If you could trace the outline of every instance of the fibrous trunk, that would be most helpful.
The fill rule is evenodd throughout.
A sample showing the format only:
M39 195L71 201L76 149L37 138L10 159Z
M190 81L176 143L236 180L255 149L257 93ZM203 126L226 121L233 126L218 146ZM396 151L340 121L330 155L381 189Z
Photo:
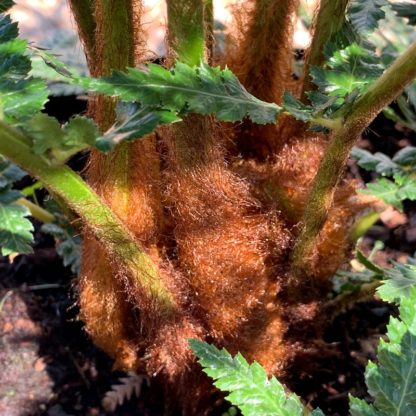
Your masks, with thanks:
M207 400L212 394L196 365L187 344L189 338L205 339L234 353L240 351L250 360L257 360L271 373L283 376L298 352L307 350L314 341L302 338L302 330L312 334L319 311L320 299L328 293L331 275L348 258L351 242L348 237L355 218L369 204L354 197L354 187L346 180L339 188L310 261L309 273L313 285L293 296L291 269L291 252L312 183L327 145L327 136L307 133L288 120L281 120L279 125L259 127L247 122L232 127L219 124L212 118L188 114L181 123L161 128L154 134L130 144L121 144L110 156L92 152L87 175L91 185L127 227L152 260L152 277L161 280L171 293L170 302L160 302L143 292L135 276L121 272L117 258L109 258L106 249L97 242L89 231L85 230L83 264L79 287L81 316L92 339L113 358L119 368L140 370L159 378L177 403L189 414L204 414L208 407ZM291 72L292 23L298 4L295 0L258 0L251 3L252 16L239 16L244 22L238 47L229 49L228 61L248 90L262 100L280 103L285 88L299 93L302 85L294 83ZM143 63L144 37L140 22L142 6L138 0L95 0L93 13L95 48L89 51L89 61L92 73L97 76L108 74L112 68L122 69ZM205 39L210 42L211 3L206 0L168 0L169 54L166 64L170 65L177 57L191 65L212 57L203 47ZM107 98L91 97L90 112L104 131L115 120L115 101ZM86 48L89 37L81 30ZM188 400L190 390L195 400ZM230 152L230 135L234 145Z

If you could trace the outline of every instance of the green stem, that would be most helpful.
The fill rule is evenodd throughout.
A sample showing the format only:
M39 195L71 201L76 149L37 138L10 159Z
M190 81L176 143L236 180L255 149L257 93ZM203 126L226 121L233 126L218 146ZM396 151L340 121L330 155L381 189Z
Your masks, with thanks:
M165 312L174 309L174 299L158 275L156 266L138 244L130 233L98 196L82 179L82 178L66 166L52 167L40 157L33 154L29 145L30 139L20 132L2 121L0 121L0 153L15 163L19 165L44 184L51 194L63 200L72 210L76 212L109 253L109 258L116 257L121 263L129 277L133 279L133 283L143 291L149 298L154 300L164 307Z
M129 66L134 66L134 55L133 10L132 0L95 0L95 7L96 31L96 54L95 61L90 69L95 76L103 76L110 75L113 69L124 70ZM95 114L95 118L103 131L107 130L114 122L116 101L108 97L100 97Z
M362 133L380 112L402 92L405 86L416 78L416 41L408 49L405 53L401 55L367 91L355 102L351 111L345 120L342 127L334 130L327 150L321 163L313 185L302 221L302 228L293 252L292 272L295 279L307 275L308 265L312 258L319 234L326 219L328 211L332 204L334 192L342 174L352 148Z
M204 24L205 34L205 43L208 56L208 63L212 64L214 56L214 13L213 0L204 0L204 18L205 26Z
M365 235L365 233L380 219L380 215L377 211L372 211L359 219L350 232L349 239L350 241L355 243L358 239Z
M363 284L358 290L341 294L331 300L327 302L322 305L322 312L321 312L327 321L332 322L338 316L344 313L354 305L358 302L367 300L373 298L375 294L377 289L382 283L380 280L376 280L370 283Z
M100 76L109 75L113 69L118 69L123 70L128 66L134 64L133 2L135 0L95 0L95 16L97 23L96 39L97 45L97 59L100 64L99 66Z
M337 129L341 127L342 127L343 122L343 118L336 118L332 119L320 117L314 117L309 120L309 122L315 125L317 125L325 127L331 130ZM286 113L284 114L289 114L290 116L290 113Z
M20 205L24 206L30 210L31 216L40 221L43 223L49 223L54 222L55 218L53 214L36 204L24 198L20 198L17 202Z
M168 18L169 44L171 51L177 59L190 65L195 65L200 63L205 57L205 33L204 28L206 21L205 9L211 2L211 0L167 0L168 12ZM212 148L212 140L210 136L210 125L209 120L205 117L194 115L190 115L185 118L183 122L174 126L176 151L175 159L180 167L186 169L200 163L208 154L207 149Z
M81 39L84 45L85 52L87 59L89 63L95 60L95 35L96 25L94 15L93 4L93 0L69 0L70 6L78 27L78 31Z
M97 70L100 76L109 75L113 69L124 69L135 64L134 47L134 36L135 38L133 19L133 0L97 0L95 6L95 13L97 21ZM131 143L123 143L109 156L98 155L92 156L103 158L104 172L110 177L102 180L111 180L114 185L114 199L128 204L130 186L130 173L134 166L130 166ZM96 118L101 128L105 130L114 122L116 101L107 97L101 97Z
M309 70L311 66L321 66L325 63L324 48L325 43L337 32L340 31L345 21L345 13L349 0L321 0L318 12L315 21L313 29L313 38L306 55L304 70L304 80L301 97L303 102L307 101L306 92L314 89L314 85L310 76L309 75Z
M209 5L209 1L203 0L167 0L168 29L169 39L169 43L176 57L181 61L190 65L198 65L204 59L205 47L205 23L204 18L205 4Z

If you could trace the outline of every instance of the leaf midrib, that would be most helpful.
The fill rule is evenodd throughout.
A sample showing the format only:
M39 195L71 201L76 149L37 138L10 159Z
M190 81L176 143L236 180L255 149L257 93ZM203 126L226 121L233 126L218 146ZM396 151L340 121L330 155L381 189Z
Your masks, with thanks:
M152 84L135 84L123 83L121 84L115 83L108 84L117 88L123 88L128 87L138 89L156 89L154 88L163 89L169 89L181 92L189 92L195 95L200 95L211 96L209 97L231 100L238 103L243 103L248 104L255 105L267 108L271 108L277 111L279 110L279 105L272 103L267 103L263 101L259 100L255 96L250 96L246 99L237 98L231 95L223 94L219 94L211 93L201 89L189 88L177 86L168 85Z

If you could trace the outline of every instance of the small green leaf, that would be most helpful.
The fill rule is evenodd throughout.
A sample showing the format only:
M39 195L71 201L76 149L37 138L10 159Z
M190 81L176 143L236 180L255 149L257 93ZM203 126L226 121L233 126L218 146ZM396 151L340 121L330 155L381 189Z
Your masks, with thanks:
M48 96L46 85L43 81L31 78L28 75L31 69L31 62L27 54L27 42L23 40L17 39L18 33L17 24L12 22L9 15L0 14L0 118L4 118L6 122L17 123L26 120L43 108ZM7 10L12 2L4 2L0 8L1 11Z
M358 249L356 251L357 260L369 270L381 276L385 275L384 274L384 270L379 267L368 258Z
M285 110L298 120L306 122L312 117L313 108L304 104L291 95L289 92L285 91L283 98L283 105Z
M350 21L357 31L366 34L374 31L378 26L378 21L385 18L385 12L381 8L389 3L385 0L353 0L350 5L348 12Z
M156 129L159 125L173 123L181 120L175 113L167 110L152 111L147 108L141 107L134 103L119 103L117 110L117 122L102 136L97 139L96 146L101 151L106 152L111 150L121 141L137 139L142 137Z
M91 146L95 146L96 139L99 135L99 131L94 121L88 118L80 116L75 116L68 121L63 127L64 138L62 147L55 151L56 158L59 160L66 160L74 154Z
M55 72L64 77L69 77L78 76L78 74L75 74L73 69L70 68L53 54L44 49L31 45L30 48L33 53L41 58L45 64L54 70Z
M379 77L383 71L383 67L379 65L378 61L367 49L355 42L343 49L334 51L334 52L327 62L327 68L316 67L312 67L310 72L314 82L322 91L332 96L343 97L351 93L356 90L361 92L367 88L369 84Z
M56 243L56 250L59 256L63 259L63 263L65 267L70 267L72 272L77 275L79 274L81 261L81 246L82 240L79 232L76 231L71 222L66 215L63 214L55 200L50 199L45 202L45 206L48 211L52 213L55 219L54 223L47 223L42 225L41 230L45 233L52 235L55 239Z
M93 121L84 117L78 116L74 117L66 124L62 127L56 119L43 113L39 113L25 124L25 129L33 139L33 150L36 155L48 154L51 158L53 163L63 163L73 155L78 152L95 145L96 138L99 136L99 132Z
M387 175L393 175L394 173L401 172L401 168L393 161L389 157L382 153L378 153L372 154L365 150L355 147L354 147L351 153L351 156L356 159L359 166L366 170L370 171L374 171L380 174Z
M25 124L25 129L29 134L33 140L33 153L40 155L46 153L48 150L53 148L63 142L64 135L58 120L43 113L37 114Z
M23 196L19 191L12 189L14 182L19 180L26 176L25 172L12 163L0 156L0 243L2 255L7 255L11 253L19 253L26 254L32 252L31 244L33 243L33 225L27 218L30 214L29 210L25 207L15 202Z
M396 153L392 160L394 162L399 165L404 166L409 166L416 167L416 147L408 146L402 149Z
M0 13L6 12L15 4L13 0L0 0Z
M414 2L410 1L411 2L392 2L391 5L392 8L396 13L399 17L407 18L408 19L408 23L412 25L416 25L416 5Z
M377 290L381 298L390 302L397 302L405 297L409 296L412 288L416 287L416 265L393 263L394 267L391 269L387 269L384 271L385 279L382 286L380 286Z
M356 398L350 395L349 400L350 408L350 412L351 416L382 416L372 405L361 399Z
M14 164L13 164L0 156L0 191L7 187L12 185L15 182L23 178L27 174L24 171Z
M416 180L408 176L401 176L395 175L394 179L395 179L396 184L400 185L398 190L397 195L400 200L416 200Z
M33 224L26 218L31 214L27 208L17 204L5 204L0 201L0 242L2 255L8 255L12 253L21 253L25 254L33 252L31 245L33 242ZM0 200L2 196L1 194L4 192L0 192Z
M399 188L397 184L385 178L380 178L379 180L373 183L368 183L366 189L359 190L359 192L368 195L372 195L397 208L401 210L403 208L400 197L398 196L398 192Z
M68 228L64 228L58 224L52 223L43 224L41 230L45 233L52 235L56 241L56 250L59 256L61 256L65 267L69 266L72 272L78 275L80 270L81 246L81 239L75 232L69 224L67 224Z
M0 43L4 43L14 39L17 38L18 34L18 28L17 23L12 22L10 16L8 15L1 14L0 17ZM0 9L1 11L1 6Z

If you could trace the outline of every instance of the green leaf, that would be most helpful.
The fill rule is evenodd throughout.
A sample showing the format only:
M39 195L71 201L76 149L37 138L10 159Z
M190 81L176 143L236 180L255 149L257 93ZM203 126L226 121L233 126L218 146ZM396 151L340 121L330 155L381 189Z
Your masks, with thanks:
M391 7L396 13L399 17L407 18L410 25L416 25L416 4L411 2L391 2Z
M408 146L407 146L396 153L392 160L394 162L399 165L404 166L409 166L416 167L416 147Z
M401 200L398 194L399 186L395 183L385 178L381 178L376 182L367 184L367 189L358 190L360 191L358 192L369 195L372 195L397 208L401 210L403 208L402 205Z
M283 105L285 110L298 120L306 122L312 117L313 109L312 107L304 104L291 95L289 92L285 91L283 98Z
M7 255L14 252L26 254L32 252L31 244L33 243L33 225L27 218L30 214L29 210L25 207L15 202L23 196L20 192L12 189L14 182L20 180L27 174L18 167L0 156L0 243L2 255Z
M416 180L412 178L409 176L403 176L395 175L394 177L395 181L399 186L398 190L397 195L400 200L416 200Z
M378 349L378 364L370 362L367 367L365 376L369 392L374 398L374 408L376 412L369 412L365 405L359 404L366 411L365 415L373 415L388 416L392 415L403 416L416 415L416 288L412 287L406 296L402 297L400 301L400 312L399 319L391 318L388 326L387 341L381 340ZM357 406L357 401L353 404Z
M18 34L18 28L17 23L13 23L9 15L0 14L0 43L4 43L14 39L17 38Z
M31 78L28 75L31 69L31 62L27 54L27 42L19 39L17 39L18 31L16 23L13 23L8 15L0 14L0 118L4 118L6 122L14 123L23 121L42 109L47 99L47 88L43 81ZM0 8L1 12L7 10L10 6L11 2L3 2Z
M15 4L13 0L0 0L0 13L6 12L7 11Z
M45 203L45 206L48 211L54 215L55 221L52 223L47 223L42 225L41 230L45 233L52 235L55 239L56 243L56 250L59 256L63 259L63 263L65 267L70 267L72 272L79 276L81 260L81 245L82 241L79 231L78 233L68 218L61 210L56 201L52 199L48 199Z
M126 72L114 71L112 76L98 79L92 79L82 78L77 81L87 89L107 95L119 97L123 101L140 103L145 107L149 107L149 111L169 110L177 114L196 113L206 115L214 114L219 120L232 122L241 120L248 116L253 122L260 124L275 123L280 109L276 104L263 102L248 93L235 76L229 69L214 68L202 63L195 68L179 62L170 71L158 65L150 64L142 69L130 69Z
M391 302L396 302L410 295L412 288L416 287L416 265L407 264L393 263L394 267L391 269L385 269L384 273L385 277L383 281L383 285L378 288L377 291L382 299Z
M0 190L10 186L15 182L23 178L27 173L14 164L1 157L0 158Z
M387 175L392 175L397 172L401 172L401 168L393 161L389 157L382 153L376 152L378 153L372 154L365 150L355 147L354 147L350 155L357 160L357 164L364 169L368 171L374 171L380 174Z
M31 45L30 48L33 53L41 58L46 65L54 70L58 74L64 77L68 77L79 76L74 71L74 70L70 68L64 63L55 55L49 52L45 49L37 47Z
M25 124L25 129L29 134L33 140L33 150L35 154L41 154L45 153L63 141L63 137L64 135L62 131L61 126L58 120L43 113L39 113Z
M371 83L381 75L383 71L383 67L379 64L377 58L361 45L354 42L344 49L336 50L327 62L327 68L316 67L312 67L310 72L314 82L322 91L332 96L343 97L355 91L363 91Z
M72 272L78 275L80 271L81 242L81 237L74 235L76 234L68 222L69 229L63 227L58 224L52 223L42 224L41 230L45 233L52 235L55 239L57 243L56 248L58 255L62 257L64 266L69 266Z
M353 0L350 5L348 12L350 21L356 30L361 33L366 34L375 30L378 26L378 21L385 17L385 12L380 8L389 4L386 0Z
M147 108L140 107L134 103L119 103L117 110L117 122L102 136L97 139L96 146L99 150L106 152L111 150L119 143L126 140L128 141L140 138L150 133L160 125L172 123L181 120L175 113L168 110L151 111Z
M369 270L379 275L383 276L384 274L384 270L379 267L368 258L357 248L356 252L357 260Z
M33 149L34 153L39 155L48 154L54 163L63 163L76 153L95 145L96 138L99 136L99 132L93 121L84 117L78 116L74 117L66 124L62 127L56 119L43 113L39 113L25 124L25 129L33 139Z
M350 415L353 416L384 416L381 414L370 404L361 399L356 398L352 396L349 397L350 411Z
M239 352L234 358L224 349L220 351L214 346L194 339L189 341L191 348L198 357L199 361L207 375L214 379L214 385L224 392L229 392L226 398L234 405L239 407L244 416L301 416L309 413L295 394L287 394L282 384L274 377L269 379L264 369L256 362L250 365ZM318 409L311 414L318 416L323 414Z
M33 241L33 224L26 218L31 214L27 208L17 204L11 203L3 204L5 203L0 202L0 242L2 255L8 255L12 253L31 253L32 249L31 245ZM0 199L4 198L3 192L0 192Z

